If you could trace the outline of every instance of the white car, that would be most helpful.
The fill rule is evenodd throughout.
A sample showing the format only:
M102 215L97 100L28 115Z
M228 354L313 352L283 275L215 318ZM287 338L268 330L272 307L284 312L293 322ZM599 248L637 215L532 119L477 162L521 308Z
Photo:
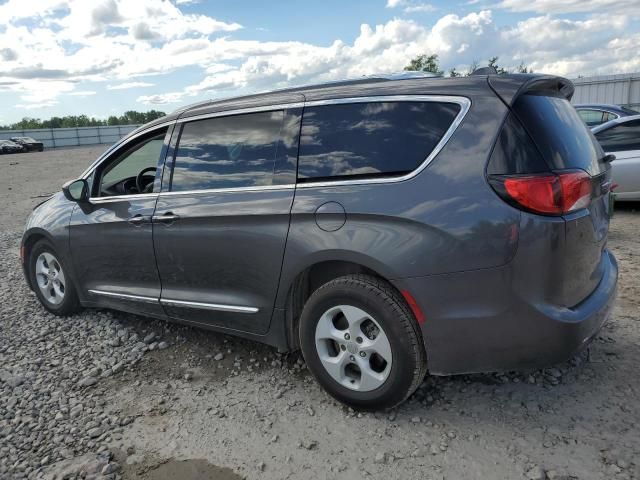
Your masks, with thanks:
M618 118L592 128L593 133L607 154L614 154L616 158L612 163L612 180L617 186L614 191L616 195L616 201L640 201L640 115L636 115Z

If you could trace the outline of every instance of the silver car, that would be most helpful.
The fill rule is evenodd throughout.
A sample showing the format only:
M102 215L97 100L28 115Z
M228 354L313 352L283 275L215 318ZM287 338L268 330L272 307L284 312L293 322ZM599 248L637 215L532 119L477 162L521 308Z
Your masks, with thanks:
M616 158L612 163L612 181L618 185L615 189L616 201L640 201L640 115L633 115L612 120L592 128L594 134L607 154L614 154Z

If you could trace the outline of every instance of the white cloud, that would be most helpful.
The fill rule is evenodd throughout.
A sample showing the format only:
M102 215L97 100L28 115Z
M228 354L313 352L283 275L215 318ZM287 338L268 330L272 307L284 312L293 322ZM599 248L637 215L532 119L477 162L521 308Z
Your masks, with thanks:
M164 104L175 103L181 100L185 95L183 92L172 92L168 93L145 96L138 97L136 101L143 104L150 105L157 105Z
M419 13L432 12L436 10L436 7L431 4L427 3L419 2L412 0L387 0L386 8L392 8L403 7L403 11L408 14L413 13Z
M607 13L614 12L622 12L635 15L640 14L640 2L637 0L502 0L498 6L504 8L516 11L524 11L542 13L574 13L597 12Z
M415 4L409 5L403 9L405 13L422 13L433 12L437 9L433 5L426 3L419 3Z
M154 86L155 84L147 82L126 82L121 84L111 85L106 86L107 90L118 90L134 88L141 88Z
M145 81L152 75L160 75L190 67L202 75L191 84L175 86L175 75L166 93L138 96L137 101L143 104L173 104L205 97L226 96L241 93L401 70L413 56L426 53L439 55L442 68L463 70L475 60L482 62L497 54L501 66L514 67L523 62L540 72L568 75L637 71L640 67L640 58L637 54L640 33L630 33L628 15L592 13L577 20L557 17L551 14L536 15L508 27L497 23L488 9L463 15L443 14L428 26L406 18L397 18L378 25L362 24L355 40L348 43L338 39L324 46L295 41L263 41L234 38L232 32L240 28L240 24L223 22L205 15L185 14L172 2L156 0L100 0L93 2L74 0L11 0L0 6L0 18L9 18L0 30L0 91L14 92L22 105L55 104L60 96L74 93L79 96L94 90L91 82L107 82L106 90L148 87L161 84L161 80ZM388 8L430 10L430 4L409 0L387 0ZM521 0L502 0L505 7L515 9L524 4ZM542 3L552 5L546 0L529 0L530 8L542 8ZM554 0L565 9L578 2ZM604 5L608 0L591 0L585 3ZM15 12L7 7L21 5ZM21 21L30 16L34 22Z
M73 91L71 92L70 92L66 95L74 96L78 96L83 97L96 95L98 93L95 91Z

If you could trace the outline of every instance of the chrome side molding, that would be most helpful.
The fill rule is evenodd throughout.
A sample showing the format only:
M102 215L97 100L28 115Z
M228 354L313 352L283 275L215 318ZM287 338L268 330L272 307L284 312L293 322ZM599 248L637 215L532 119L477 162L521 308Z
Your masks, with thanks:
M112 292L94 289L89 289L88 292L92 294L102 296L125 300L136 301L155 304L159 303L163 305L210 310L215 311L221 311L241 313L248 313L253 314L258 312L260 308L254 307L242 306L188 301L180 300L176 300L144 296L119 293Z
M158 304L158 298L152 297L135 295L118 293L100 290L93 289L89 289L88 292L96 295L114 298L121 299L125 300L138 301L146 303L151 303Z
M253 314L258 312L260 310L255 307L241 306L221 304L215 304L209 303L167 299L161 298L160 303L164 305L182 307L220 311L234 312L239 313L249 313Z

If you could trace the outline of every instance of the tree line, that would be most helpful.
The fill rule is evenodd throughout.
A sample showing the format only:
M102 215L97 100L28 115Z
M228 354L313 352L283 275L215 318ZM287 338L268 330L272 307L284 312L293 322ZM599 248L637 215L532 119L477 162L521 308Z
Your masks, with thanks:
M444 71L440 68L438 54L424 55L420 55L410 60L409 64L403 69L406 71L422 71L432 73L438 75L444 75ZM451 77L469 76L475 70L481 66L478 61L474 61L464 73L457 71L455 67L448 70L447 74ZM498 65L499 56L495 56L488 59L486 66L495 68L498 74L503 74L510 73L510 70L504 68ZM523 61L519 66L512 70L515 73L533 73L532 69L527 66Z
M143 124L164 116L165 112L153 110L145 112L141 112L130 110L119 116L112 115L105 119L98 119L84 115L69 115L60 117L54 116L47 120L26 117L18 122L0 127L0 129L11 130L36 129L47 128L63 128L88 127L139 124Z

